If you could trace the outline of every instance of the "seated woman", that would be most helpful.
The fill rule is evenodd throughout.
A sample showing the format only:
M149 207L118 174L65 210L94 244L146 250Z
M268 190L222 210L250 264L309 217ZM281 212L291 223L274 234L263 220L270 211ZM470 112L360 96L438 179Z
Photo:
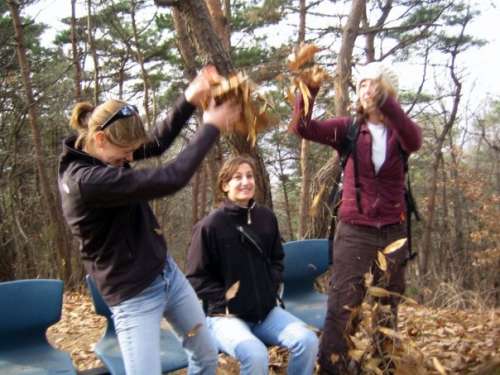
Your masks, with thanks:
M218 187L225 197L224 203L195 225L187 259L187 276L203 304L208 317L208 325L216 340L220 350L240 361L240 373L253 375L268 374L268 354L266 345L276 345L285 347L290 351L288 374L304 375L313 373L318 349L318 340L316 334L307 328L306 324L279 306L278 289L282 279L284 253L281 244L281 238L276 217L271 210L254 202L255 188L255 167L252 159L241 155L227 160L219 172Z

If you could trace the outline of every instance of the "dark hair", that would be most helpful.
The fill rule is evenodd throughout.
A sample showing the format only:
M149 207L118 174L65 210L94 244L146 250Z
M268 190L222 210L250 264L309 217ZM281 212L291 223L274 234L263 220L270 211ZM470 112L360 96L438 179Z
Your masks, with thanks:
M80 102L76 104L72 111L70 122L70 126L74 129L78 131L79 135L75 144L77 148L84 145L91 137L94 133L101 130L100 127L104 123L115 113L128 104L119 100L111 99L96 107L89 102ZM113 122L111 126L106 127L103 131L110 142L118 146L125 147L133 144L145 142L146 138L146 133L141 119L138 114L132 116L121 118Z
M256 173L256 168L254 159L246 155L238 155L232 157L225 161L220 170L218 176L217 182L217 186L219 190L219 194L224 197L227 196L223 190L223 185L229 182L232 178L241 164L248 164L251 168L255 176Z

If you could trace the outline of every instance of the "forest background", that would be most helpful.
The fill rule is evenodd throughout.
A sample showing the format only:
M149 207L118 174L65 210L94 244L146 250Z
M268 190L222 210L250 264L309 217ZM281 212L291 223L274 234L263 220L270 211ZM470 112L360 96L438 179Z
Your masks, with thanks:
M46 21L25 16L34 2L9 2L2 4L0 59L1 68L0 161L0 244L3 256L0 260L0 280L34 277L61 277L70 285L80 284L83 276L77 250L61 218L56 187L57 160L63 137L69 133L68 116L75 101L86 100L99 102L114 96L138 104L148 127L163 116L187 82L204 63L213 62L223 74L244 69L265 91L280 122L259 136L255 148L242 136L223 137L186 189L176 195L153 202L171 251L182 264L192 225L214 206L214 181L218 166L231 153L249 153L259 161L260 200L276 210L284 240L326 237L330 207L325 203L334 174L336 154L328 148L304 142L286 132L291 110L283 94L288 82L286 57L299 42L313 42L322 48L317 61L334 77L324 83L317 102L316 117L348 113L353 96L352 78L360 64L380 59L401 68L401 99L407 111L424 129L424 147L411 159L410 175L423 220L414 224L414 246L420 257L409 268L414 293L440 293L442 288L476 292L485 303L499 304L499 195L500 181L498 124L500 116L499 96L470 97L464 89L480 92L467 79L472 73L463 67L462 55L487 43L468 33L468 27L480 12L473 4L441 0L419 1L223 1L157 1L67 2L64 6L74 7L73 17L63 19L68 28L58 32L50 45L41 44ZM186 128L182 138L160 164L173 157L189 138L198 124L199 116ZM316 209L310 210L315 197Z
M182 267L193 224L213 208L217 168L232 153L248 153L258 161L258 201L273 208L279 219L283 240L327 237L331 210L326 198L339 177L335 150L300 140L286 131L292 112L285 94L292 78L286 63L288 55L302 42L312 42L321 48L315 59L332 77L324 81L316 103L314 116L325 117L350 113L350 106L355 98L354 82L359 66L371 61L385 61L400 73L400 99L406 112L423 127L424 147L409 160L412 185L422 219L413 223L413 245L419 256L408 268L408 294L422 303L459 309L499 307L500 301L500 95L477 86L474 76L485 67L469 65L472 49L479 53L488 41L470 31L481 14L497 11L493 3L441 0L355 0L351 1L279 0L187 0L125 1L77 0L53 2L70 10L49 42L45 32L52 20L38 17L41 2L8 0L0 4L0 281L27 278L62 278L69 289L81 287L84 275L77 247L62 219L56 183L57 163L63 138L71 132L68 125L71 108L81 99L99 103L113 96L137 104L148 127L164 116L177 96L205 63L213 63L223 75L244 70L266 96L277 123L259 135L255 146L241 134L221 138L187 187L175 195L151 202L173 255ZM159 160L143 163L136 168L168 162L188 141L202 118L195 115L171 150ZM496 24L482 26L494 31Z
M66 28L57 32L50 44L42 40L49 21L27 15L37 1L9 1L0 5L2 37L0 48L1 77L0 152L0 280L35 277L60 277L70 286L80 284L83 276L76 246L66 228L60 212L56 183L57 160L63 137L70 133L67 117L77 100L100 102L115 96L138 105L148 127L164 115L173 101L203 63L213 62L222 74L245 70L266 94L278 123L259 135L255 148L244 136L223 137L186 189L173 196L153 202L171 251L182 265L192 225L213 207L215 175L221 162L231 153L247 153L258 159L260 201L276 210L284 240L326 237L330 211L326 198L336 175L336 153L329 148L303 141L287 132L292 110L284 94L291 81L285 59L300 42L313 42L322 49L315 60L333 77L325 81L316 104L316 117L347 113L354 97L353 84L358 66L379 59L393 65L400 74L400 99L405 109L424 129L424 147L410 159L412 185L423 220L414 223L414 246L420 257L410 265L410 292L428 300L450 288L462 295L466 306L468 291L489 305L500 304L499 192L500 186L499 141L500 97L479 89L468 79L475 74L462 57L473 49L479 50L487 42L467 32L480 13L480 7L471 3L441 0L417 1L219 1L84 1L63 2L74 15L62 20ZM198 115L185 130L181 138L159 164L175 156L198 126Z

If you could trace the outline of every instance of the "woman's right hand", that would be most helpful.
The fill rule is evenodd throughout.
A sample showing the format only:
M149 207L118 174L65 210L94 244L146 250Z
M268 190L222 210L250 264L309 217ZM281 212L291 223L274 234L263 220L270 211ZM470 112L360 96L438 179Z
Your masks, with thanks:
M185 96L187 101L196 106L201 106L204 102L208 100L211 94L211 86L219 82L221 78L214 66L208 65L203 68L189 85L185 92Z
M219 105L218 106L213 98L212 98L207 109L203 112L203 122L208 123L215 126L222 132L232 132L234 129L234 125L236 121L240 118L241 112L241 105L234 101L230 100L226 101Z

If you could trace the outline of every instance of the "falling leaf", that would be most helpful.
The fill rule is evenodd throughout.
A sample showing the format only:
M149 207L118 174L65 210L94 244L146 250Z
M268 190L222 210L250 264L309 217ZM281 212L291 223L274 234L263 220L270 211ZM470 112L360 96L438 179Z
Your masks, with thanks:
M203 324L202 323L198 323L187 333L187 337L192 337L196 336L199 332L199 331L203 326Z
M159 228L156 228L155 227L154 232L159 235L163 235L163 231Z
M313 201L311 205L310 211L310 215L314 217L318 214L318 207L320 203L322 198L324 195L326 191L326 185L322 185L318 193L314 196Z
M308 264L308 268L312 269L314 271L318 270L317 269L317 267L313 264L309 263L311 264Z
M406 243L407 239L408 238L402 238L393 242L384 248L383 253L387 255L392 253L398 250Z
M225 295L225 299L228 301L234 298L238 292L239 290L240 285L240 281L236 281L226 292Z
M330 356L330 360L332 364L335 364L340 358L340 356L338 354L334 353Z
M367 293L375 297L386 297L391 295L392 293L385 289L380 287L379 287L372 286L367 289Z
M368 272L364 274L364 284L366 288L368 288L372 286L374 277L373 278L373 274L370 272Z
M405 300L403 301L409 305L419 305L419 303L415 300L409 297L405 296L400 296Z
M379 375L383 375L383 372L378 367L380 360L376 358L370 358L366 363L364 367L365 369L373 371L375 374Z
M436 357L433 357L432 360L434 366L439 373L439 374L444 375L446 375L446 371L445 369L440 362Z
M354 350L349 350L348 353L349 357L358 362L360 362L362 357L364 353L364 351L362 350L352 349Z
M385 255L382 252L378 251L377 256L377 265L379 268L380 269L385 272L387 271L387 263Z
M386 336L399 339L402 340L404 339L404 336L400 333L392 329L385 327L379 327L381 326L377 327L377 330L382 333Z

